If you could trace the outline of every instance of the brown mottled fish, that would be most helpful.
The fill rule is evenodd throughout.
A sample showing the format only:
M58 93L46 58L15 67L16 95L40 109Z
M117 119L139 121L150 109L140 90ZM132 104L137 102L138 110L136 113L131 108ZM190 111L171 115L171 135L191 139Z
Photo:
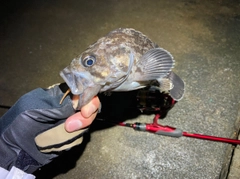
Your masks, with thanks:
M86 104L96 95L100 92L115 91L131 91L149 86L154 82L158 82L156 87L163 91L169 92L172 98L179 101L183 96L184 92L184 82L176 74L171 71L174 65L174 61L172 55L167 51L159 47L146 36L140 32L130 28L120 28L110 32L105 36L101 38L95 43L91 45L80 55L73 59L70 65L61 71L60 74L71 90L72 94L80 96L78 107L79 108Z

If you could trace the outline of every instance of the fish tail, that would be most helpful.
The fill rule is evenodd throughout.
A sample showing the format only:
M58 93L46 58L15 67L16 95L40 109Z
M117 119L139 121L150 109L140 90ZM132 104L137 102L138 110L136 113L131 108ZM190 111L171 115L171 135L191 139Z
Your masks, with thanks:
M173 99L177 101L181 100L183 98L185 90L185 85L182 79L177 75L173 72L171 71L168 77L172 83L172 89L170 90L170 94Z

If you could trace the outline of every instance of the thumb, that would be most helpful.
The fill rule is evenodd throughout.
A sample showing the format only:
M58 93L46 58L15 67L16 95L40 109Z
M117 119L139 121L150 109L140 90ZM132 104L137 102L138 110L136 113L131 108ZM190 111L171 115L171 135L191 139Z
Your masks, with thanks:
M68 118L65 123L65 128L67 132L72 132L88 126L92 123L95 118L97 114L97 109L98 109L100 105L100 101L99 101L98 97L94 97L88 104L82 107L81 111L76 113Z

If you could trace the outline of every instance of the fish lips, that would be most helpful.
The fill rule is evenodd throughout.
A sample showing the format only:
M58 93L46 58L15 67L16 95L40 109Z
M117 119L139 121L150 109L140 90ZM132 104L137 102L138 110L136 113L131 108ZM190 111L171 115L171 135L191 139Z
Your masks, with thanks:
M89 72L86 71L82 72L80 72L76 71L72 70L69 66L65 68L60 72L60 75L67 84L69 87L73 95L79 95L83 93L86 88L94 86L93 80L91 80L91 76Z

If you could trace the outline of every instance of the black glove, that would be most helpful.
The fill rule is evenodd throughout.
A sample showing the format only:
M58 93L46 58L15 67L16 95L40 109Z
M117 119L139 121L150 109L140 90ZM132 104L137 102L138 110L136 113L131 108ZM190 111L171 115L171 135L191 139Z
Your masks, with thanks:
M14 166L26 172L31 173L40 167L52 161L56 157L60 155L60 151L68 149L82 142L82 134L87 130L81 130L71 133L66 132L64 128L64 123L67 118L76 112L72 104L71 96L69 95L65 98L62 104L59 103L65 92L68 88L66 84L57 85L49 89L38 88L22 96L0 119L0 166L8 170L13 166Z

